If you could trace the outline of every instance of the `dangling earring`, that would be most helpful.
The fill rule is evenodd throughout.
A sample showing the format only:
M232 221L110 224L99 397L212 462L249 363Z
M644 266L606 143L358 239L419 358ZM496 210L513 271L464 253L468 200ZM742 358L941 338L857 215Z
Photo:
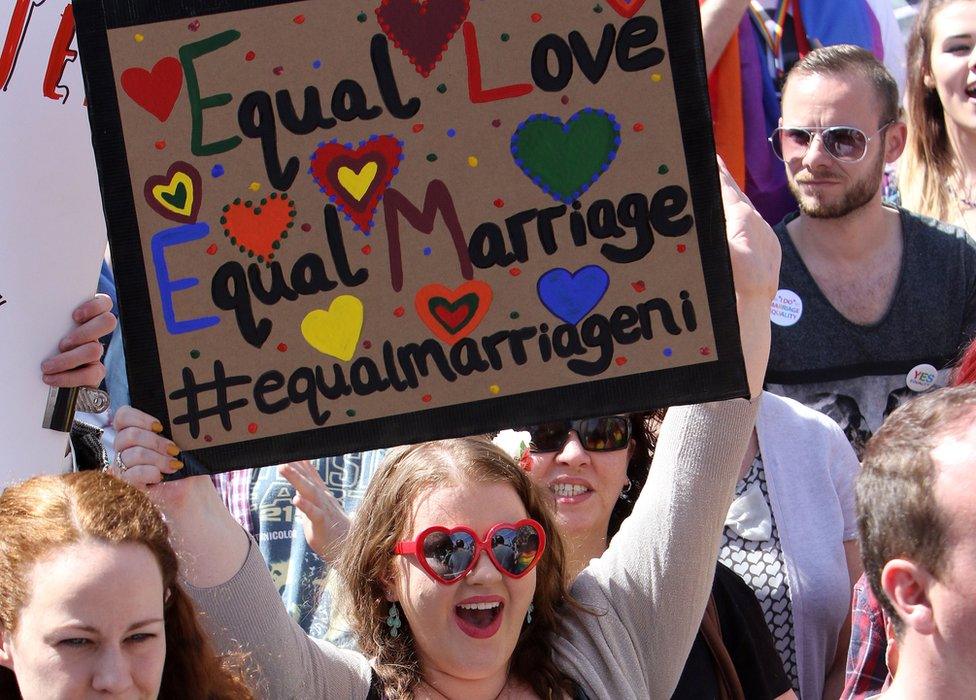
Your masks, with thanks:
M392 602L390 606L388 616L386 620L386 624L390 630L391 637L395 638L399 635L399 631L402 625L402 621L400 617L398 608L396 602Z
M628 479L625 485L622 489L620 494L618 498L622 500L626 498L630 492L632 485L631 479Z
M526 624L532 624L532 614L534 611L534 602L530 602L527 610L526 617Z

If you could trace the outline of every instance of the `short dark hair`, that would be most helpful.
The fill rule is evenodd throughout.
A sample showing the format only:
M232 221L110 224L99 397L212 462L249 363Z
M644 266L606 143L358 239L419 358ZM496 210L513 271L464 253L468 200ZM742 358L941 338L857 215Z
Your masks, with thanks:
M814 75L856 74L867 80L874 89L880 108L880 126L898 119L900 114L899 94L897 84L887 69L870 51L854 45L840 44L815 49L804 56L789 72L782 91L784 97L791 80L795 77Z
M906 558L923 567L938 579L944 572L948 522L935 497L935 486L938 474L930 452L948 435L976 420L976 385L969 384L923 394L893 412L867 445L856 486L858 524L864 569L874 593L900 636L904 625L881 586L881 573L887 562L897 558Z

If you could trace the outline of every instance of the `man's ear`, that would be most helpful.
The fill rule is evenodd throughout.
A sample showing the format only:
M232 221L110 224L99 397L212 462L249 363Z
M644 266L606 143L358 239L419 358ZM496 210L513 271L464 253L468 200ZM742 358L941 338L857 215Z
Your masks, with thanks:
M899 120L889 126L884 132L884 136L885 162L889 164L894 163L902 154L905 148L907 137L907 126L904 122Z
M895 559L886 563L881 574L881 585L905 626L918 634L929 635L935 633L935 620L929 593L929 588L934 579L928 571L910 560L902 559Z
M3 629L0 632L0 666L13 670L13 662L11 650L12 642L12 635L9 630Z

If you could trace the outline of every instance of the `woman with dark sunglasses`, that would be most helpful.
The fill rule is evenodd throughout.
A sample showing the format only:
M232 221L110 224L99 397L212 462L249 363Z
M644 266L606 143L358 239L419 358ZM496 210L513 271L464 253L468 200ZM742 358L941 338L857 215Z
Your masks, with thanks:
M610 546L568 585L562 543L545 497L518 466L486 441L467 438L398 449L372 481L346 542L338 567L349 593L348 613L364 656L309 639L288 617L254 544L231 518L207 480L197 477L148 489L166 513L187 566L188 590L202 609L220 650L242 643L260 670L266 696L330 698L401 697L486 699L503 697L574 698L664 698L673 691L698 628L714 572L715 543L755 416L756 402L739 400L671 409L662 427L647 488ZM770 230L723 170L722 189L747 374L752 395L758 397L769 350L769 310L778 275L779 248ZM128 407L117 412L117 450L125 454L125 478L146 487L170 472L167 442L151 431L153 418ZM472 556L444 562L442 543L445 536ZM496 550L496 535L515 558Z
M648 477L652 457L664 412L610 416L577 421L559 421L531 427L514 434L500 434L498 441L526 451L513 454L534 481L549 491L556 502L556 517L567 553L567 574L571 581L592 559L600 557L632 511ZM752 700L795 697L753 591L732 571L719 564L701 627L672 698L723 699L748 698Z

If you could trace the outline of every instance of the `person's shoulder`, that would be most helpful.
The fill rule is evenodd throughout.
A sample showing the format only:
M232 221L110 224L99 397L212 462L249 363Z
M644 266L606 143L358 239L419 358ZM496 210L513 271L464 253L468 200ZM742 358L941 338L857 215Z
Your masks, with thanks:
M763 419L776 421L777 423L790 422L801 427L801 429L813 431L825 431L831 433L839 433L843 438L843 433L832 418L794 399L776 394L768 391L763 391L759 413Z
M922 247L964 247L976 252L976 244L966 230L962 227L911 211L903 208L898 208L906 237L915 237L915 242Z

